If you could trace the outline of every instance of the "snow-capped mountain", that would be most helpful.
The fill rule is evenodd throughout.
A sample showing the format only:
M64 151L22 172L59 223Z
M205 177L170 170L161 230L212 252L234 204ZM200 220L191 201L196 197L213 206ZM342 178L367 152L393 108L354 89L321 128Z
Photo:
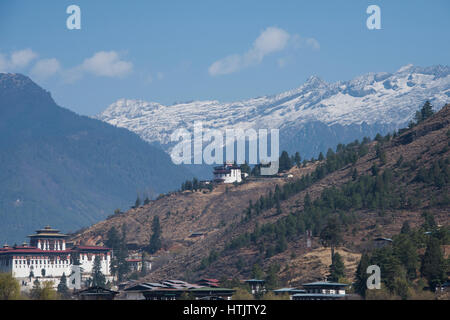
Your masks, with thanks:
M115 126L123 127L135 132L148 142L161 144L166 150L170 150L170 136L173 131L182 127L191 131L195 121L203 121L203 127L223 130L231 128L245 129L250 128L280 129L281 147L292 152L298 150L308 157L316 155L318 151L324 151L340 142L347 142L367 136L372 136L378 132L384 133L405 126L413 116L415 112L426 100L430 100L436 110L450 101L450 67L439 65L425 68L408 65L401 68L396 73L370 73L351 80L328 83L315 76L310 77L301 87L277 95L261 97L242 101L222 103L218 101L196 101L166 106L158 103L139 100L121 99L112 104L103 112L96 117Z

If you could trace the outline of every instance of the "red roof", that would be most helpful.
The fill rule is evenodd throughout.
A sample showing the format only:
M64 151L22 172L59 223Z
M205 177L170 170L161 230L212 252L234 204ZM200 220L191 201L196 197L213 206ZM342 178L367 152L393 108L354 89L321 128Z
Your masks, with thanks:
M83 250L110 250L110 248L102 246L75 246L71 249L74 250L78 249Z
M5 254L5 253L9 254L28 253L39 253L46 254L51 253L66 254L71 253L71 250L44 250L36 248L30 247L21 247L19 248L4 248L0 249L0 254Z

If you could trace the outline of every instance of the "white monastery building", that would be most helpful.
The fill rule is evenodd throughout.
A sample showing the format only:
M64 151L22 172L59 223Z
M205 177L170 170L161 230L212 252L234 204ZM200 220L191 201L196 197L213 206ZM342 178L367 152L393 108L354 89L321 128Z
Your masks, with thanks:
M67 249L66 242L67 235L61 234L59 230L47 226L43 229L37 230L35 234L28 236L30 239L30 244L25 243L20 246L16 246L10 247L6 245L0 248L0 272L10 273L21 282L23 289L28 289L32 287L34 281L37 279L44 282L53 281L55 286L59 285L59 280L64 273L67 278L67 284L69 288L73 288L75 281L69 281L70 277L74 275L74 265L81 271L79 274L79 283L84 284L92 275L92 271L95 257L100 255L101 265L101 270L107 280L112 280L110 269L111 257L111 249L99 246L83 246L77 245Z
M242 180L241 170L240 167L232 163L228 162L227 161L224 165L216 167L214 167L214 181L217 182L228 183L241 182Z

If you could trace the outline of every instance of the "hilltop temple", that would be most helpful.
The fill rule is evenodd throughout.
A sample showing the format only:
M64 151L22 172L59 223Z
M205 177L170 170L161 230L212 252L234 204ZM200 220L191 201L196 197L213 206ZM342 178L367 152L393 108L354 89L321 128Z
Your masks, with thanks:
M214 167L214 180L215 182L224 183L233 183L235 182L240 183L242 180L241 171L240 167L236 165L231 162L226 162L225 164L220 166Z
M112 280L110 269L111 255L111 249L100 246L82 246L78 245L68 248L66 242L67 235L60 233L59 230L47 226L43 229L37 230L35 234L29 235L30 240L29 244L25 243L19 246L10 247L6 244L0 250L0 272L10 273L21 282L22 289L30 289L36 279L43 282L52 281L56 287L59 283L59 280L64 273L67 278L67 284L69 288L73 288L75 283L86 284L86 282L91 276L95 257L99 255L101 263L101 270L107 280ZM81 270L78 281L69 281L74 274L74 265L81 267L76 270Z

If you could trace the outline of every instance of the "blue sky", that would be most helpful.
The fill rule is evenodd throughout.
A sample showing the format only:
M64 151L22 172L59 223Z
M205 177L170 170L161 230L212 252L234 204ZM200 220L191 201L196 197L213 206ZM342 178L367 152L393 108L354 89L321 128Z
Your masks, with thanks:
M450 64L450 18L450 2L446 0L422 1L335 0L329 1L233 1L193 1L121 1L93 1L75 0L41 1L1 0L0 5L0 71L24 73L51 92L57 103L81 114L94 115L119 98L143 99L168 104L180 101L216 99L222 101L230 101L277 93L300 86L310 75L317 75L327 81L347 80L364 73L385 71L392 72L409 63L416 65ZM66 7L76 3L81 9L81 30L68 30L66 26ZM373 3L381 8L381 30L368 30L366 8Z

